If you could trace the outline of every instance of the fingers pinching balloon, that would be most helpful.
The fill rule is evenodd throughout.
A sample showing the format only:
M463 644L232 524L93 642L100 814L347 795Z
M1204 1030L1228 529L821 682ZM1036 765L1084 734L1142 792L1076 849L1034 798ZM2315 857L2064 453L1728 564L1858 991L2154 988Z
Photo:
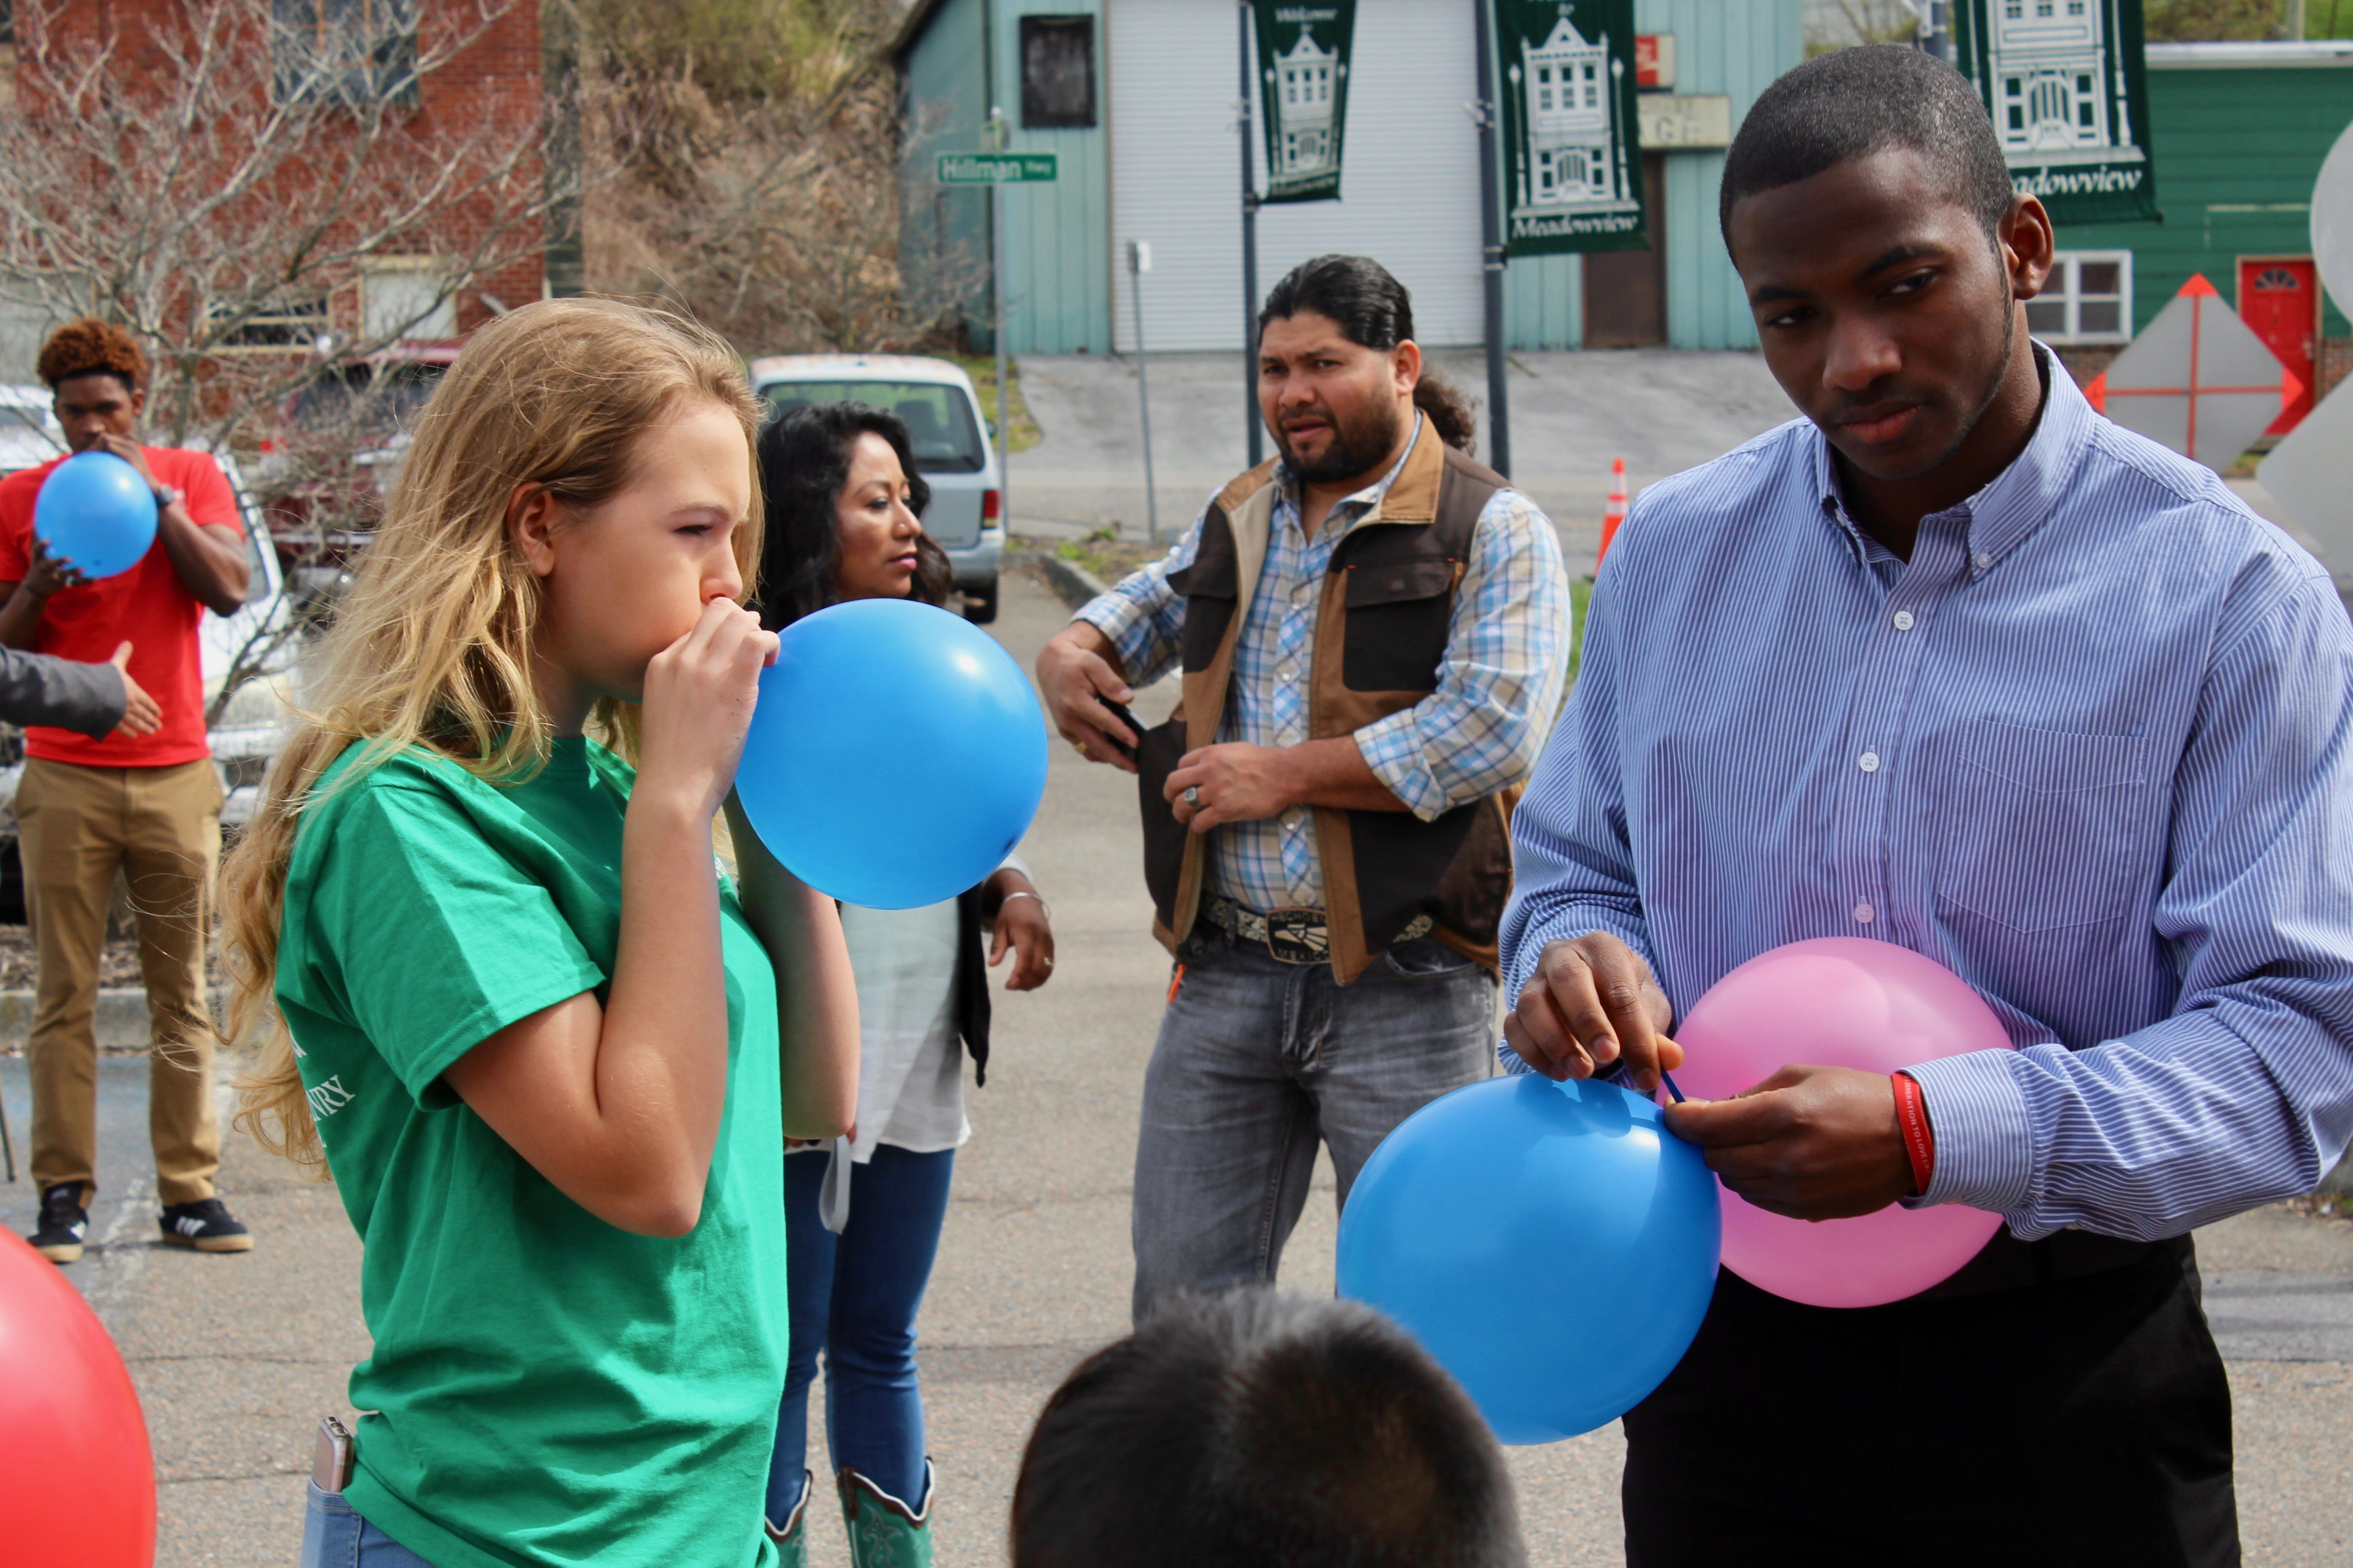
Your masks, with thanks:
M1338 1237L1338 1289L1397 1318L1467 1390L1502 1442L1535 1445L1572 1436L1615 1420L1648 1394L1678 1363L1700 1327L1716 1280L1719 1226L1717 1186L1696 1149L1665 1131L1658 1107L1605 1082L1553 1082L1532 1074L1487 1080L1440 1097L1399 1125L1368 1159L1348 1195Z
M864 599L832 605L784 629L776 662L761 678L759 699L735 782L744 811L769 853L808 886L847 902L877 909L915 908L944 901L984 880L1023 837L1042 796L1047 761L1044 717L1028 677L1000 644L956 614L908 599Z
M48 554L75 567L91 581L114 575L137 564L153 545L159 511L152 489L131 462L106 451L86 451L65 459L45 478L36 498L34 530Z
M157 1513L153 1461L143 1418L127 1368L101 1324L58 1268L15 1235L0 1232L0 1562L71 1568L148 1568L153 1558Z
M1893 943L1849 938L1825 938L1794 943L1767 952L1729 972L1694 1005L1673 1033L1686 1054L1677 1079L1687 1095L1712 1100L1735 1097L1788 1064L1843 1067L1882 1073L1967 1052L2011 1047L2001 1022L1966 983L1931 960ZM1861 1216L1810 1223L1773 1214L1726 1192L1724 1200L1723 1264L1752 1284L1788 1300L1822 1307L1865 1307L1905 1299L1944 1280L1980 1250L2001 1223L1998 1215L1954 1204L1908 1210L1897 1205Z

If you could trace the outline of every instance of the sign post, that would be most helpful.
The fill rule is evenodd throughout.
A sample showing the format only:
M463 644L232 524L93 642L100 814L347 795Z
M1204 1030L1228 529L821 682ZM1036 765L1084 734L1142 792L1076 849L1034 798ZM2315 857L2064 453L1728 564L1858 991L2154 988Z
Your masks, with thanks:
M1051 153L1008 153L1003 148L1007 125L1001 108L992 109L987 134L991 148L981 153L946 153L938 155L936 169L939 182L944 184L988 184L991 188L992 301L1000 509L1008 529L1012 515L1009 496L1009 458L1012 429L1007 340L1005 184L1055 182L1058 178L1058 154Z
M1145 347L1141 304L1141 277L1151 269L1151 249L1147 241L1130 241L1131 284L1148 523L1148 542L1155 547L1160 543L1157 518L1145 363Z
M1477 31L1477 87L1478 90L1485 352L1489 424L1489 458L1492 468L1508 478L1511 464L1504 291L1506 254L1503 237L1497 162L1497 105L1493 89L1493 60L1489 13L1483 0L1473 0L1473 25Z
M1248 466L1254 469L1262 459L1262 437L1256 389L1256 339L1258 309L1255 220L1260 199L1255 190L1252 165L1253 118L1251 105L1253 66L1251 40L1252 0L1239 0L1237 10L1240 47L1240 123L1243 287L1245 298L1244 345L1246 426Z

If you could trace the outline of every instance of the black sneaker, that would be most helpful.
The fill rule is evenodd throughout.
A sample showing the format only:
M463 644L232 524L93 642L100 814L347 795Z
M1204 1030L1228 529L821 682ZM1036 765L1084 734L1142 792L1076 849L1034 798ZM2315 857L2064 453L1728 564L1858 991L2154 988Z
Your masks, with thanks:
M253 1238L242 1224L234 1219L217 1196L164 1207L159 1220L164 1242L187 1247L205 1252L239 1252L251 1249Z
M79 1260L83 1256L89 1216L80 1201L82 1188L79 1183L56 1184L44 1189L37 1230L28 1239L35 1249L52 1261L61 1265Z

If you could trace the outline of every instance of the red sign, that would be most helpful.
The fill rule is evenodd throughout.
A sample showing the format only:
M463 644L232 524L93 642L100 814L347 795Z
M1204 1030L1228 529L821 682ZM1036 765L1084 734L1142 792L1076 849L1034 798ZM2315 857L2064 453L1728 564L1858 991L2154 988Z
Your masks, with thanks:
M2313 407L2319 319L2319 290L2315 261L2309 257L2276 258L2241 258L2238 263L2239 312L2244 322L2262 339L2292 374L2304 383L2304 390L2285 406L2265 434L2283 435L2294 428Z
M1635 38L1635 58L1638 88L1643 89L1662 89L1673 88L1675 76L1674 44L1673 35L1638 35Z

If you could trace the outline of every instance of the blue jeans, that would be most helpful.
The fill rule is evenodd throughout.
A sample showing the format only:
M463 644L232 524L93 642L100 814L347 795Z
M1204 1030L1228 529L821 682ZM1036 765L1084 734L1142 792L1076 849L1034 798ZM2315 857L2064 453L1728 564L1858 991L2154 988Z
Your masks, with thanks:
M353 1510L341 1494L322 1491L315 1483L306 1482L308 1499L299 1568L435 1568L427 1561L401 1545Z
M780 1526L801 1500L806 1477L808 1394L822 1351L828 1381L827 1438L833 1468L854 1469L913 1510L923 1508L924 1419L914 1355L915 1321L936 1253L953 1173L954 1150L920 1153L879 1144L868 1163L851 1167L849 1219L839 1237L822 1227L818 1200L829 1159L807 1152L786 1158L789 1321L788 1363L767 1490L766 1516Z
M1363 1163L1395 1126L1440 1094L1491 1076L1494 1063L1496 982L1485 970L1427 938L1389 949L1347 986L1337 985L1328 964L1293 965L1219 935L1203 957L1187 964L1166 1011L1145 1079L1135 1167L1132 1230L1136 1266L1132 1309L1138 1321L1169 1293L1273 1281L1284 1245L1304 1207L1319 1140L1331 1151L1342 1205Z

